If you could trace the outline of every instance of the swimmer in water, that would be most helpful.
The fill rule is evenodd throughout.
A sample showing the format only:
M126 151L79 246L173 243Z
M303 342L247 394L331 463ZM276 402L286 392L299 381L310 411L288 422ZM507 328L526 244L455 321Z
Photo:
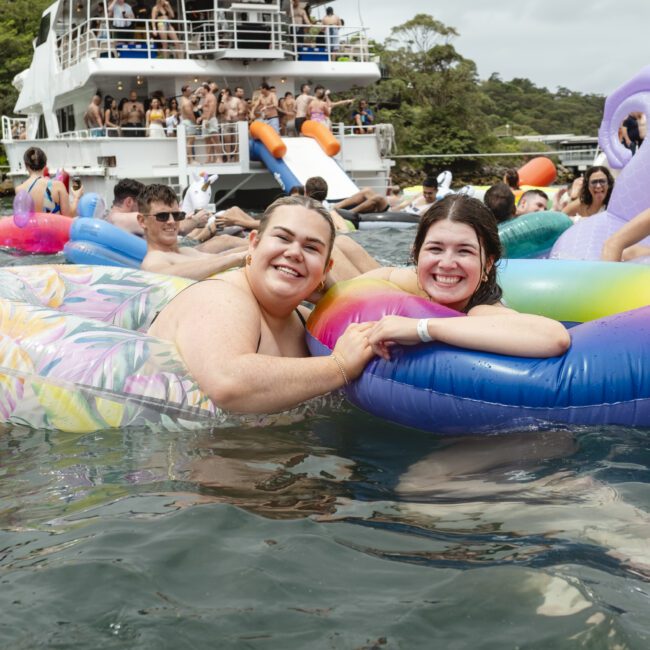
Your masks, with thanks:
M329 213L316 202L306 197L282 197L269 206L261 219L259 229L251 232L244 268L225 274L217 280L198 282L177 295L160 313L149 330L149 334L175 342L191 374L205 393L222 409L242 413L268 413L289 409L304 401L340 388L358 377L373 354L367 335L373 323L351 324L339 339L331 356L310 358L306 345L304 323L309 310L300 304L318 290L331 266L330 256L336 233ZM154 228L163 226L170 231L169 237L176 237L174 220L160 225L154 215L143 215Z
M550 357L563 354L570 346L570 337L565 327L559 322L542 316L519 313L506 307L501 300L502 291L496 280L496 263L500 258L501 250L496 221L491 211L481 201L456 193L436 202L420 220L413 249L415 268L400 268L388 267L371 271L363 276L387 280L394 283L404 290L464 313L469 317L430 319L415 319L398 316L384 316L370 331L369 338L375 352L383 358L390 358L390 347L395 344L410 345L437 340L451 345L501 354L531 357Z

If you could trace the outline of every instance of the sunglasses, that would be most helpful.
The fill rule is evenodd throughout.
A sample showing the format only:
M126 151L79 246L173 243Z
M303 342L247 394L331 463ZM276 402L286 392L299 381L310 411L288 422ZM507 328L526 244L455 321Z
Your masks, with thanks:
M608 185L608 180L606 179L594 179L589 181L589 186L593 186L604 185L602 186Z
M181 221L185 219L186 213L182 211L161 211L163 212L152 213L146 214L142 216L153 216L159 222L166 223L171 215L174 221Z

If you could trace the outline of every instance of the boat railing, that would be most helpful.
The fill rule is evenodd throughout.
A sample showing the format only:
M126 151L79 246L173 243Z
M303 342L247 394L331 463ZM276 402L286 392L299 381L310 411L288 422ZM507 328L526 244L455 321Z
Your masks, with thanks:
M227 122L218 124L213 132L207 132L201 129L200 124L195 127L196 131L185 136L191 144L191 150L188 146L188 158L199 164L230 162L235 162L239 159L240 145L238 122ZM131 142L135 137L147 140L173 139L176 135L176 128L165 128L165 134L150 130L145 127L136 126L132 127L122 126L117 128L103 128L82 129L58 133L53 139L60 140L113 139L120 138L126 138ZM12 127L4 125L14 118L2 117L3 135Z
M395 152L396 145L394 127L391 123L378 123L361 127L354 125L346 125L343 123L332 124L332 130L335 136L341 140L352 137L370 137L376 140L379 154L382 156L387 156Z
M17 140L24 140L27 136L27 118L23 118L4 116L3 114L2 119L2 140L7 142Z
M293 59L303 61L370 61L370 54L365 29L352 27L313 26L295 25L286 22L286 17L281 13L264 14L264 22L251 22L249 13L238 10L215 9L207 12L187 12L186 19L166 20L165 32L159 31L150 19L133 19L129 27L115 28L110 20L104 17L90 19L75 26L57 38L57 50L61 68L66 69L89 58L122 58L165 59L208 58L244 59L257 58Z

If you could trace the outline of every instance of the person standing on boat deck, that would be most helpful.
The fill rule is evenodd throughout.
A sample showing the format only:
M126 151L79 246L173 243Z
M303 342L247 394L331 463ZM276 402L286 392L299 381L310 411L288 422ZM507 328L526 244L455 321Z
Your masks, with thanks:
M240 100L236 97L232 96L229 88L224 88L222 92L222 98L219 104L219 109L222 123L225 130L223 134L224 162L236 162L238 158L237 149L236 124L238 120L240 107Z
M265 81L260 88L260 93L256 102L253 107L253 115L259 114L260 118L266 123L270 125L279 134L280 128L277 96L271 91L271 87Z
M180 99L180 112L181 124L185 127L187 147L187 160L190 165L194 162L193 153L193 148L196 132L196 119L192 102L190 98L192 94L190 86L186 84L181 89L182 95Z
M132 28L132 21L135 17L131 6L123 0L111 0L107 7L108 15L112 14L113 20L114 33L113 38L117 45L124 41L129 41L133 39Z
M108 95L104 98L104 125L107 137L115 137L119 136L119 132L120 114L117 108L117 102L112 96Z
M153 36L160 39L162 51L162 59L167 57L168 42L170 45L171 58L175 58L178 50L179 41L175 30L171 22L175 17L173 9L168 0L157 0L151 11L151 18L153 26Z
M122 135L126 137L143 137L145 134L144 125L145 127L145 112L144 105L138 100L136 90L130 92L128 101L124 103L121 116Z
M16 187L16 192L25 191L31 196L34 204L34 212L58 214L71 217L75 215L77 204L79 199L83 193L83 186L77 190L71 189L71 200L63 182L44 176L44 171L47 164L47 159L43 150L37 147L31 147L24 153L23 162L29 175L26 181Z
M286 136L296 136L297 134L295 126L296 106L296 101L292 93L287 91L282 99L279 100L279 109L282 113L281 126L281 133Z
M336 60L336 53L339 48L339 29L343 26L343 22L341 18L335 14L332 7L327 7L326 14L321 21L325 28L327 48L328 53L332 60Z
M309 104L307 110L307 114L309 119L325 124L329 129L330 121L329 117L331 113L332 108L341 105L349 104L353 103L354 99L348 99L336 101L331 100L329 90L325 90L323 86L317 85L315 88L315 95L313 99Z
M322 123L328 126L329 124L329 117L331 110L331 106L327 99L325 88L321 85L317 85L314 90L314 96L307 108L307 119Z
M248 121L248 117L250 109L245 97L245 93L243 87L235 87L235 97L238 101L237 112L237 121Z
M173 96L169 101L167 108L165 109L165 113L166 135L169 137L175 137L177 125L179 124L179 113L178 100Z
M295 127L298 135L300 135L302 126L307 118L307 110L311 101L315 98L310 94L311 88L307 83L301 85L300 94L296 99L296 104L295 109L296 113L295 120Z
M160 101L156 96L151 99L150 107L146 114L146 126L149 138L165 138L165 114Z
M202 132L207 150L207 163L216 163L221 164L224 162L223 155L223 148L221 142L221 138L220 127L217 115L217 97L212 89L212 85L208 85L203 96L201 126L202 124Z
M84 122L87 129L89 129L91 137L100 137L104 135L102 114L100 109L101 103L101 97L95 93L84 115Z
M150 327L148 334L174 342L188 370L205 393L220 407L228 411L246 413L268 413L290 409L307 400L340 388L358 376L372 356L366 335L373 324L351 324L338 340L331 356L310 357L305 340L305 319L309 310L300 304L317 290L331 266L330 254L334 241L334 228L328 212L310 198L294 196L279 199L269 206L262 217L259 229L250 234L244 268L222 275L219 279L195 283L181 292L161 310ZM173 239L169 221L165 238ZM151 211L161 209L159 205L151 204Z
M308 14L299 0L292 0L291 9L291 19L294 33L298 47L304 45L304 37L308 26L311 26L311 21Z

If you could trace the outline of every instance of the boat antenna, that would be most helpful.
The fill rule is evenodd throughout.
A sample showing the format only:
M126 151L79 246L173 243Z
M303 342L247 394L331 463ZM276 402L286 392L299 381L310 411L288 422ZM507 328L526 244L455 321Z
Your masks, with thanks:
M357 0L357 8L360 26L365 30L365 26L363 22L363 19L361 11L361 0Z

